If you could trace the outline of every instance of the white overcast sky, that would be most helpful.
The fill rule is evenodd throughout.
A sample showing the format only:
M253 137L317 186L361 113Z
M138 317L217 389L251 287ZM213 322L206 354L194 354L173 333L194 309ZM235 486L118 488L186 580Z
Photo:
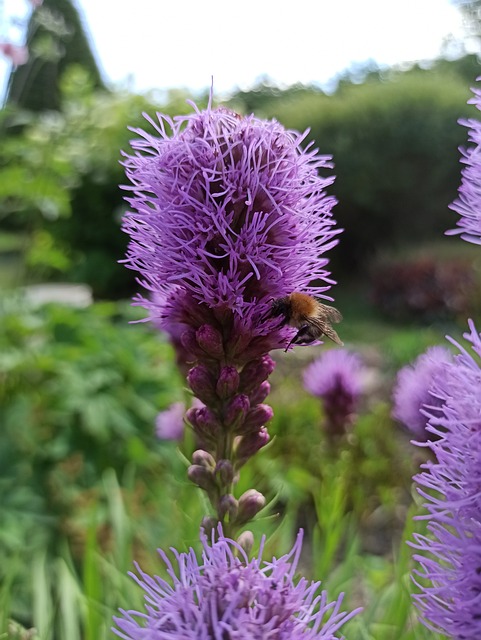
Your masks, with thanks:
M177 0L166 2L159 0L75 0L91 39L100 66L107 82L128 87L136 91L182 87L197 91L208 86L212 75L216 92L223 93L235 87L248 88L260 77L266 75L276 82L286 85L298 82L323 84L347 67L372 59L381 64L391 65L402 62L430 60L439 55L446 37L462 35L461 17L457 9L447 0L300 0L293 2L278 0ZM0 0L4 13L0 33L3 38L8 31L10 17L24 15L30 6L27 0ZM8 71L8 64L0 61L0 88ZM19 29L8 33L19 39Z

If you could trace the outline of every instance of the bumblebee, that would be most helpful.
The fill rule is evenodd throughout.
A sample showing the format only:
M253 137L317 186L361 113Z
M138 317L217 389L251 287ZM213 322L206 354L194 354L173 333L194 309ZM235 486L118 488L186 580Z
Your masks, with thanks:
M335 331L330 324L342 321L342 315L336 308L324 304L317 298L301 292L293 292L289 296L272 300L271 317L282 317L282 325L287 325L297 328L298 332L287 345L286 352L292 344L306 345L311 344L319 339L324 335L340 346L344 345Z

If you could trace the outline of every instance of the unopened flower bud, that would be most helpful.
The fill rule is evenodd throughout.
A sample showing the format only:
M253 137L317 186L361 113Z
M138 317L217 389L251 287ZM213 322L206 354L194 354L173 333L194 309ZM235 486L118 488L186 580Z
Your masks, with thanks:
M225 422L226 426L232 427L232 426L236 427L242 423L250 407L249 398L243 394L239 394L230 401L226 409L225 416Z
M216 439L222 430L222 427L216 415L207 407L202 407L196 410L194 430L201 438Z
M245 331L236 331L232 332L231 337L226 346L226 352L230 358L239 361L239 354L244 353L246 349L252 340L252 336L250 332L243 330Z
M238 468L242 465L259 450L269 442L270 437L266 427L261 427L259 431L242 436L236 448L236 467Z
M191 368L187 376L187 380L195 396L207 405L217 401L217 397L216 395L212 377L208 369L205 365L201 364Z
M273 416L273 410L268 404L259 404L249 411L242 427L243 434L253 431L257 431L260 427L265 425Z
M251 406L255 406L255 405L263 402L268 396L270 392L271 388L270 384L267 380L263 382L249 394Z
M243 532L238 536L237 541L239 545L245 552L249 556L254 544L254 534L248 530Z
M205 324L200 327L196 332L196 337L198 345L202 348L204 352L213 358L220 359L224 354L223 342L221 333L211 325Z
M194 484L203 489L209 494L212 494L217 488L215 481L213 472L206 469L204 466L194 464L189 467L187 473L188 477Z
M225 487L229 486L234 481L235 472L232 463L228 460L219 460L215 466L215 472L218 478L221 485Z
M216 464L215 460L211 454L201 449L197 449L192 455L192 462L194 465L198 465L203 467L213 472L216 468Z
M205 355L203 351L198 344L196 337L196 331L192 328L188 327L182 334L180 338L181 343L186 352L191 355L195 358Z
M259 492L253 489L250 489L241 496L238 502L238 514L236 522L239 526L253 519L264 507L266 503L265 497Z
M224 519L227 514L229 522L233 522L237 518L238 510L238 501L230 494L226 494L221 497L218 503L218 515L220 519Z
M194 430L196 430L197 422L196 418L198 410L200 410L198 408L193 406L186 411L185 415L185 419L187 423L191 425Z
M222 368L217 382L216 389L218 396L222 399L226 399L234 395L237 391L239 384L239 374L236 368L232 366L224 366Z
M248 362L244 367L240 375L240 389L245 393L249 393L266 380L273 371L275 367L275 363L269 355L265 355L262 357Z
M201 523L201 528L204 532L207 537L210 538L213 531L217 528L218 522L217 518L210 516L203 516Z

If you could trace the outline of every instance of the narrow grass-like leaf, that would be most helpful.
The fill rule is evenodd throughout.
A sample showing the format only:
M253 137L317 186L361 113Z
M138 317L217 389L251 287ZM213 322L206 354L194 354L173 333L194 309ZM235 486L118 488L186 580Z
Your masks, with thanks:
M58 593L59 607L59 617L58 621L59 637L71 640L82 640L81 627L80 621L81 617L80 601L81 599L81 588L66 563L62 558L58 558L56 564L56 574L57 578L56 589Z
M33 608L34 625L37 630L42 640L54 640L54 623L56 611L56 607L52 595L52 585L50 573L48 569L46 553L39 553L34 559L32 567Z
M98 628L101 626L102 616L99 610L99 603L102 599L102 585L104 583L98 560L99 554L96 538L96 527L92 523L87 530L86 546L84 551L83 574L83 594L85 598L84 604L85 610L85 640L98 640Z

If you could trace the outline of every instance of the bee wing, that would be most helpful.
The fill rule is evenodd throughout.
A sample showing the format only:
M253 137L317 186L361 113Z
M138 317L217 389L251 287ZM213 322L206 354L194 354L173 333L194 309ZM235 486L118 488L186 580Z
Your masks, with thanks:
M311 318L307 321L320 330L321 333L325 335L331 340L340 346L343 346L344 344L339 337L336 331L332 327L327 319L324 320L319 318ZM335 309L333 310L337 312L336 317L340 316L339 312ZM332 307L328 307L332 309Z
M339 310L334 307L318 302L318 306L319 310L318 313L318 317L324 317L330 322L338 323L342 321L343 317Z

